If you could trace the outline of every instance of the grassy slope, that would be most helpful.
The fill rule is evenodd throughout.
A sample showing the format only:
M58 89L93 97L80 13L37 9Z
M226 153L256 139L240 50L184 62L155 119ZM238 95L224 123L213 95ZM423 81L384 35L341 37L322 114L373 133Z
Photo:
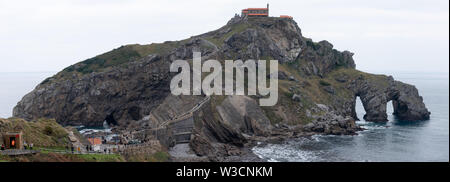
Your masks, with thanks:
M213 43L217 46L220 47L226 39L237 33L243 32L245 30L251 27L252 26L247 23L237 23L239 24L235 24L228 26L223 27L220 29L225 29L230 28L230 31L226 33L220 37L208 36L205 37L205 39Z
M32 142L36 147L40 146L47 147L61 147L65 146L69 143L68 134L65 129L54 120L52 119L40 119L36 121L32 122L28 122L22 119L16 118L12 118L8 119L0 119L0 133L15 131L23 131L23 141L26 141L28 143Z
M33 155L29 155L12 157L8 156L0 155L0 162L164 162L168 161L169 157L168 153L164 152L156 152L155 154L143 155L138 156L134 156L131 158L126 158L118 154L70 154L48 153L41 153Z
M106 155L100 154L70 154L48 153L37 153L39 154L31 155L17 156L13 157L0 155L0 161L7 162L125 162L124 158L118 154L110 154Z
M172 50L187 40L180 41L170 41L163 43L154 43L146 45L134 44L122 46L108 52L83 61L75 64L68 67L56 74L53 78L58 79L56 80L71 79L75 74L77 77L94 72L99 72L106 71L111 68L117 66L127 66L123 63L125 63L138 60L150 54L165 54ZM46 78L41 84L49 83L51 78Z
M125 160L129 162L167 162L169 159L169 154L166 152L164 151L160 151L152 154L143 154L131 156L125 157Z

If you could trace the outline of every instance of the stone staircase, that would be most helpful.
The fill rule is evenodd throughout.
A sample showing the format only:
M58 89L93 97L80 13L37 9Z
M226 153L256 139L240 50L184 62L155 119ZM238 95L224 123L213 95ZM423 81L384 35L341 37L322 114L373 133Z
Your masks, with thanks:
M204 104L210 100L210 96L206 96L204 99L199 102L192 108L190 110L171 119L163 121L159 126L155 128L138 131L136 132L146 132L155 135L158 137L158 132L162 130L167 130L165 129L170 128L173 134L175 142L175 144L185 143L189 143L191 138L192 131L194 127L194 124L193 113L200 109Z

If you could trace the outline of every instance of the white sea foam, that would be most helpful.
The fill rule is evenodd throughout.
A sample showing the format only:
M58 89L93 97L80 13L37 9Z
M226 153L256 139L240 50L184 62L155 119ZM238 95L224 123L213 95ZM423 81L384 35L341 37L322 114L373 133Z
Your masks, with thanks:
M296 161L297 162L304 162L315 161L317 157L315 156L316 152L312 151L301 150L297 148L295 144L291 143L289 144L268 144L264 146L257 146L252 149L253 152L259 157L267 160L270 162L281 162L285 161L292 162Z
M111 129L95 129L85 128L87 129L83 129L79 131L81 134L85 135L99 132L110 133L111 133Z

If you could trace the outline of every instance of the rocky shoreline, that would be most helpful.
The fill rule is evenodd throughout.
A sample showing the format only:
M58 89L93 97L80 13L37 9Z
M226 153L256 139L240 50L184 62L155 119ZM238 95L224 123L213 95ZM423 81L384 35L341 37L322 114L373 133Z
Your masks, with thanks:
M252 150L254 147L266 144L278 144L290 139L305 137L310 137L316 135L357 135L357 131L365 130L356 124L354 119L350 117L345 118L331 112L321 116L315 116L316 120L306 125L291 126L283 124L275 124L271 130L263 135L250 135L242 133L244 139L242 143L238 145L234 144L220 143L220 144L205 140L198 135L193 138L189 144L185 144L185 154L189 153L189 157L180 157L174 156L170 159L173 161L204 161L227 162L261 162L266 161L258 157ZM215 151L211 151L212 147L217 149ZM171 151L176 145L173 147L169 147Z
M62 125L102 126L104 122L131 138L144 142L156 139L167 151L181 143L183 147L174 149L174 156L181 154L180 160L236 161L249 160L257 160L250 150L259 142L279 142L292 137L306 137L314 134L335 135L354 135L362 129L354 123L357 119L355 109L356 101L359 96L366 112L364 120L378 122L387 122L386 104L392 100L395 115L402 121L429 120L430 114L415 86L397 81L391 76L370 74L358 71L351 52L335 50L332 44L326 41L315 42L305 37L294 20L274 17L258 17L252 18L235 16L224 26L216 30L179 41L168 41L163 43L144 45L127 45L68 67L52 77L45 80L23 98L13 110L13 116L30 120L41 118L53 118ZM278 101L276 105L269 107L260 107L257 100L263 96L225 96L221 95L175 96L170 93L170 81L176 74L169 71L170 65L174 60L193 60L193 52L202 52L202 60L215 59L220 61L229 60L279 60L279 78ZM200 157L190 159L190 153ZM189 144L187 151L185 144Z

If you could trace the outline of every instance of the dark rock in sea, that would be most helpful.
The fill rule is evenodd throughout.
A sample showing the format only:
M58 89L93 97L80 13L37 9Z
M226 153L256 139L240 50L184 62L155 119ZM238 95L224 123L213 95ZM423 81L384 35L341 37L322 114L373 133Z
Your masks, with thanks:
M357 131L361 131L363 129L356 125L355 120L351 117L345 117L345 118L339 115L334 114L333 112L329 112L324 114L320 116L314 121L308 124L303 127L304 130L310 132L314 132L321 133L329 135L355 135Z

